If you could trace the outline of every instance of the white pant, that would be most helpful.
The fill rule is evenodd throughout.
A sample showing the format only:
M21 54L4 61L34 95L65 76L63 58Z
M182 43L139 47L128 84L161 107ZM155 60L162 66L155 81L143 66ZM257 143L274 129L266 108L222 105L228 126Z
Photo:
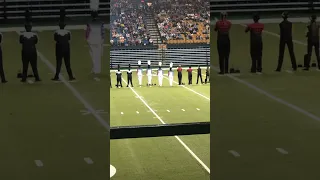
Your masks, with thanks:
M173 76L169 76L169 83L171 87L173 83Z
M142 75L138 75L138 79L140 87L142 84Z
M93 64L92 72L96 74L102 73L101 72L101 63L102 53L103 51L102 44L89 44L90 52L90 54Z
M147 75L148 77L148 84L150 85L152 82L152 75Z
M159 86L162 86L163 79L163 75L158 75L158 78Z

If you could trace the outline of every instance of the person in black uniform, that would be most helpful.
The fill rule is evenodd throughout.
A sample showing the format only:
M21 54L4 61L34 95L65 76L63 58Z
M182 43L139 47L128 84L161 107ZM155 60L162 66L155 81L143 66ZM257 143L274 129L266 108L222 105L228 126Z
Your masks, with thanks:
M133 87L132 80L132 75L131 66L129 63L129 67L127 73L127 86L128 88L130 83L132 88Z
M188 69L187 68L188 76L188 85L191 85L192 83L192 69L190 65Z
M66 10L62 9L60 11L60 20L59 25L60 29L55 32L54 35L54 39L56 43L56 48L55 52L56 58L56 73L53 79L51 80L55 81L59 81L59 76L61 69L62 64L62 60L64 59L67 72L69 76L69 80L71 81L75 80L75 79L72 73L70 61L70 45L69 41L71 40L71 32L67 30L64 29L66 25L64 21L65 15L65 11Z
M117 85L118 88L123 87L122 84L122 72L120 70L120 65L118 65L118 71L116 73L117 83L116 87Z
M39 77L37 66L37 52L36 45L38 42L38 35L33 32L31 32L32 28L31 22L27 22L25 26L25 28L26 32L23 32L20 36L20 44L22 44L22 61L23 65L22 74L22 78L21 82L26 82L28 69L29 63L31 64L32 69L34 77L36 82L41 81Z
M252 62L251 69L251 73L257 73L255 72L261 73L262 71L262 55L263 49L262 32L264 28L264 24L260 23L259 22L260 17L258 14L254 14L253 17L253 19L254 23L248 25L246 29L245 30L246 34L248 32L250 32L250 51Z
M221 19L217 21L215 26L215 30L217 33L217 45L219 58L219 62L220 70L219 74L224 75L222 74L228 73L229 63L230 47L230 43L229 32L231 28L231 22L227 20L227 14L226 12L222 12L221 15Z
M203 83L202 74L200 66L198 66L197 73L197 83L196 83L197 85L200 77L201 83L202 85Z
M0 78L2 83L6 83L7 82L5 76L3 65L3 61L2 50L1 44L3 36L2 37L2 33L0 33Z
M209 83L210 81L210 72L209 65L206 70L206 76L205 83Z
M280 72L282 67L284 54L285 49L285 45L289 46L288 47L289 52L291 60L292 67L295 72L297 70L297 66L294 51L292 37L292 22L288 21L288 14L287 12L283 12L282 15L283 21L279 24L280 30L280 37L279 52L278 65L276 71L279 72Z
M316 48L315 49L315 53L317 58L318 66L319 70L320 69L320 65L319 48L319 34L320 24L315 20L317 19L316 15L312 15L310 19L311 19L311 21L309 25L307 27L308 31L306 36L307 36L308 41L307 50L307 59L306 66L304 70L308 71L310 67L311 58L312 52L312 47Z
M112 88L111 75L111 73L109 77L110 83L110 88Z
M182 85L182 68L180 64L177 69L178 75L178 81L179 85Z

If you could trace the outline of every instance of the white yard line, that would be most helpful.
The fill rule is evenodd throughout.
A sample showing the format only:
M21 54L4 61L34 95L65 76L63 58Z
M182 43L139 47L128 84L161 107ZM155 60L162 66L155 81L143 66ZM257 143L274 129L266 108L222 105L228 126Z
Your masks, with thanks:
M64 77L60 75L60 80L72 93L84 106L95 118L109 133L110 131L110 127L106 120L103 119L95 110L91 104L87 102L77 90L71 85L69 81L67 81ZM37 51L39 57L42 62L46 64L49 69L54 73L55 73L55 68L54 66L41 52ZM19 35L19 32L16 33Z
M195 159L197 160L200 165L202 165L202 166L210 175L210 168L208 168L208 166L204 163L203 162L187 145L177 136L174 137L181 143L181 144L194 158ZM131 91L135 94L135 96L139 97L140 100L154 115L162 124L166 124L158 114L148 105L146 101L141 98L140 99L140 95L131 87L129 87ZM126 84L127 84L125 80L122 77L123 82Z
M234 76L230 74L226 74L226 76L230 78L239 83L243 84L259 93L264 95L271 99L292 109L295 111L305 115L306 116L317 121L320 121L320 117L317 116L301 108L286 101L273 95L262 89L246 81ZM281 37L278 34L274 33L265 30L263 32L277 37ZM302 45L306 45L305 43L298 41L294 40L293 42L298 43ZM219 72L218 68L211 66L214 71ZM246 26L244 25L243 25L241 26Z
M208 97L200 93L199 93L196 91L192 89L185 86L186 85L182 85L180 86L200 96L209 101L210 101L210 97ZM169 79L170 78L166 77L168 75L166 75L162 76L167 79L168 81ZM173 82L173 83L178 84L178 82L174 81Z

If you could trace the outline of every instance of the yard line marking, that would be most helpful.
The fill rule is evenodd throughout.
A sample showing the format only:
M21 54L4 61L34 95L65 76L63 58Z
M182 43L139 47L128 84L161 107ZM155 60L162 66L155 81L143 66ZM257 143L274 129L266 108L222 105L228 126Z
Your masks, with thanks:
M228 74L226 74L226 76L232 79L241 84L245 85L250 88L261 94L262 94L275 101L288 107L309 117L317 121L320 121L320 117L317 116L301 108L286 101L273 95L262 89L246 81L232 75ZM281 37L279 35L265 30L262 32L267 33L268 33L277 37ZM306 44L299 41L294 40L293 42L304 45L306 45ZM212 66L212 69L216 71L216 72L220 71L216 67ZM244 26L246 25L241 25Z
M95 77L94 80L98 82L101 80L97 77Z
M185 144L178 136L174 136L188 152L197 160L200 165L202 165L202 166L210 175L210 168L208 168L206 164L204 164L202 160ZM139 98L142 103L149 109L162 124L166 124L158 114L146 103L146 101L141 98ZM136 96L140 97L138 93L131 87L129 87L131 90ZM128 83L122 78L123 82L126 84Z
M85 160L84 161L88 164L90 164L90 165L94 163L92 159L88 157L87 157L83 159Z
M139 114L139 111L136 111L137 114Z
M197 108L195 108L199 111L201 109Z
M240 154L234 150L230 150L227 152L231 153L234 157L240 157Z
M167 110L167 112L170 112L170 110Z
M186 85L182 85L180 86L200 96L208 100L209 102L210 100L210 98L205 96L205 95L202 94L197 92L192 89L185 86ZM167 76L166 74L164 77L169 80L169 78L165 76ZM178 84L178 82L174 81L172 81L176 84Z
M37 167L43 167L44 165L42 161L40 160L35 160L35 163Z
M184 111L186 110L182 109L180 110Z
M282 154L286 155L287 153L288 155L288 152L282 148L276 148L276 150Z
M72 93L85 107L95 118L109 133L110 131L110 127L106 120L103 119L95 110L81 95L61 74L59 77L61 81L61 83L62 81ZM39 51L37 51L38 56L39 56L41 61L47 65L50 70L54 73L55 73L55 68L45 56ZM19 31L18 33L17 31L18 35L20 35Z

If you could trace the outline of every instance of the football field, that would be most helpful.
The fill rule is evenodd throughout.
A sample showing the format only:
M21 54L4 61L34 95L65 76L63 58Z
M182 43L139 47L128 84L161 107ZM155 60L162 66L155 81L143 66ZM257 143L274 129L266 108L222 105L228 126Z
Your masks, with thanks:
M126 180L129 176L131 180L149 179L159 179L166 180L179 179L192 180L197 179L206 180L210 180L210 134L206 135L197 135L173 137L166 137L112 140L111 143L111 163L118 171L112 179L119 180ZM165 75L162 87L157 86L147 87L147 77L143 75L143 86L139 88L137 76L134 71L133 82L134 88L126 87L127 76L125 70L123 73L123 88L115 88L116 76L114 71L111 71L112 80L111 99L111 126L131 126L197 122L206 122L210 121L210 84L196 85L195 75L194 73L193 85L177 86L177 76L173 87L169 87L169 81ZM152 82L158 84L158 79L155 75ZM183 81L186 82L187 74L183 73ZM167 74L166 70L163 74Z
M211 112L212 134L211 145L211 152L213 161L211 165L214 179L224 180L237 179L244 177L249 180L272 180L288 179L295 180L320 178L318 171L320 146L317 142L320 135L320 87L319 83L320 73L315 67L308 72L304 72L301 68L296 72L292 72L289 54L287 47L282 72L275 72L278 58L279 34L278 24L266 23L263 35L263 75L249 73L251 64L249 49L249 34L244 34L245 26L238 24L233 24L230 37L231 43L230 65L241 70L241 74L218 76L216 71L212 70L212 92L215 92L212 100L213 112ZM306 45L305 30L307 23L294 23L293 30L294 47L296 58L299 64L303 64L303 57L307 49ZM218 59L216 47L216 34L212 32L211 59L211 64L218 68ZM311 60L315 60L314 53Z
M104 53L103 71L99 81L94 81L90 74L92 66L88 48L84 38L84 30L73 30L72 34L71 57L72 68L78 82L69 82L64 66L62 71L64 78L58 83L50 81L55 70L55 56L53 36L53 31L46 31L38 32L39 42L37 46L39 51L38 64L40 77L43 82L22 84L16 76L22 65L18 32L3 32L4 39L2 44L5 70L8 82L7 84L0 84L0 138L1 146L0 150L1 158L0 164L1 170L0 179L14 180L19 179L49 180L90 179L108 179L110 165L108 160L109 146L106 124L108 120L109 98L107 93L109 88L109 80L106 60L108 54ZM28 78L33 81L33 78Z

